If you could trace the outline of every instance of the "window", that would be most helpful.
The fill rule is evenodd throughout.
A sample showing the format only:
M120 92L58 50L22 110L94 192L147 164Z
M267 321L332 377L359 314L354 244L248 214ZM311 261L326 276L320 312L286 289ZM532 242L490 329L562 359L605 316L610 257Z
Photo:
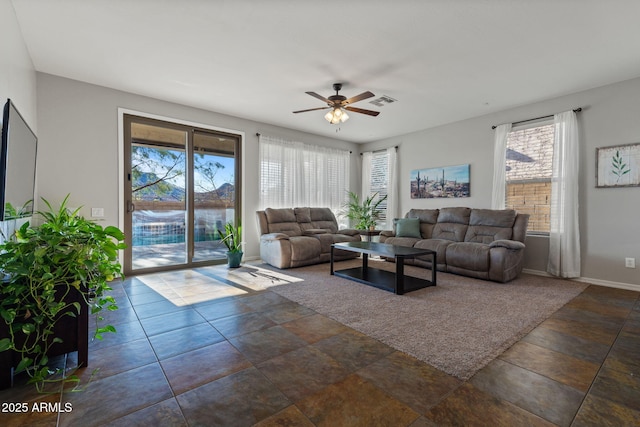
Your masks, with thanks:
M550 228L551 185L554 136L554 124L538 124L537 126L514 130L509 133L507 141L506 158L506 208L516 210L520 213L526 213L530 215L528 232L532 234L549 234Z
M260 171L260 208L307 207L328 207L338 216L347 194L350 173L349 169L350 161L350 152L344 150L310 145L299 142L289 141L261 135L259 145Z
M226 259L226 249L220 238L218 231L227 222L239 223L241 210L239 192L241 188L239 169L241 157L241 139L239 135L185 123L178 123L127 114L123 114L125 178L123 207L126 206L124 229L127 236L124 267L127 273L219 263Z
M371 162L370 188L369 193L371 195L378 193L378 198L382 198L388 194L389 174L389 159L386 150L372 153ZM381 213L378 222L378 227L382 227L386 229L387 215L387 206L388 200L385 199L379 206Z

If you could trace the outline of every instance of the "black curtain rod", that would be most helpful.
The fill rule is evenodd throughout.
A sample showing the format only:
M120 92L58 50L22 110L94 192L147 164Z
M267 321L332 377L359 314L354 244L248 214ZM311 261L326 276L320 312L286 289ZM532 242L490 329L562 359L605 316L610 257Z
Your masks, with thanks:
M554 114L550 114L552 115L548 115L519 121L511 123L513 124L511 125L516 125L529 122L543 119L552 118L554 117ZM574 109L573 110L574 114L582 111L581 107ZM494 125L493 124L492 129L496 129L498 125Z
M373 153L376 153L388 150L386 149L381 149L373 151ZM397 152L398 147L397 145L393 147ZM361 151L360 155L362 156L363 154Z
M262 135L260 133L256 133L256 136L259 137ZM352 151L349 151L350 154L352 154Z

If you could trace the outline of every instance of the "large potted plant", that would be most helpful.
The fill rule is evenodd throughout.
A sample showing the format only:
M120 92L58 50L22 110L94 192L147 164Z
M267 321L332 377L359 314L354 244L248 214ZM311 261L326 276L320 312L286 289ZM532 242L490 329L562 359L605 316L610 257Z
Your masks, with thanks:
M239 223L236 227L232 222L226 222L224 229L219 229L218 232L220 235L223 243L224 243L228 250L226 254L229 268L235 268L239 267L243 255L241 237L242 226Z
M377 192L361 200L357 193L348 191L348 200L343 206L343 215L349 219L353 225L355 229L362 230L374 229L382 211L379 207L382 202L387 199L387 194L379 198Z
M88 361L88 319L90 315L98 322L103 319L100 313L104 310L116 310L117 306L113 297L106 293L111 290L109 282L122 276L122 270L117 251L124 248L124 234L116 227L110 226L104 227L79 215L79 209L72 211L67 208L68 195L57 210L53 209L49 202L43 198L48 210L35 213L41 220L40 224L25 223L6 241L0 245L0 268L6 276L0 288L0 388L9 387L11 380L10 367L15 367L14 375L25 370L30 377L30 382L40 386L53 373L49 366L49 357L78 350L78 366L86 366ZM96 325L94 337L101 339L104 332L115 332L115 327ZM70 376L67 381L77 381L76 376Z
M27 221L31 214L31 206L34 200L28 200L22 207L18 208L14 207L10 202L5 203L5 213L4 217L0 222L0 243L4 242L14 234L16 229L22 224Z

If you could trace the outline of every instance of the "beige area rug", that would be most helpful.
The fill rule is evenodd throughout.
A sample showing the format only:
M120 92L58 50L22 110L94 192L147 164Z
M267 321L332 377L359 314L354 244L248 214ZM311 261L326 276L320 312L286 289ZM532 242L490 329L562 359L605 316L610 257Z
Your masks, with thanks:
M501 284L438 272L437 286L418 290L401 296L329 274L329 263L293 269L279 270L264 264L243 266L230 274L229 278L273 291L419 359L445 372L464 380L470 377L586 288L586 284L552 278L523 274L511 283ZM404 268L406 274L425 278L430 277L430 270L408 266ZM382 261L370 261L370 266L393 271L396 264ZM361 265L361 259L336 263L336 270Z

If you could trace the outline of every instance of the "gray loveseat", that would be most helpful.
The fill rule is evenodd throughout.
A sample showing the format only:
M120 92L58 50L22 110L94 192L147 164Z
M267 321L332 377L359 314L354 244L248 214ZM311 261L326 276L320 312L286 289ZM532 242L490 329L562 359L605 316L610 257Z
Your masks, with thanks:
M348 229L339 230L335 216L329 208L304 207L300 208L267 209L257 212L257 218L260 234L260 254L263 261L278 268L289 268L325 262L329 262L331 245L338 242L362 241L358 230ZM334 254L334 260L341 260L355 258L359 255L354 252L336 250Z
M512 280L522 271L525 246L524 242L529 218L529 214L520 214L513 210L501 210L475 209L463 207L437 209L412 209L406 214L404 219L394 221L394 231L381 231L380 242L396 245L430 249L436 251L436 268L441 271L505 283ZM431 269L431 257L418 257L410 263Z

